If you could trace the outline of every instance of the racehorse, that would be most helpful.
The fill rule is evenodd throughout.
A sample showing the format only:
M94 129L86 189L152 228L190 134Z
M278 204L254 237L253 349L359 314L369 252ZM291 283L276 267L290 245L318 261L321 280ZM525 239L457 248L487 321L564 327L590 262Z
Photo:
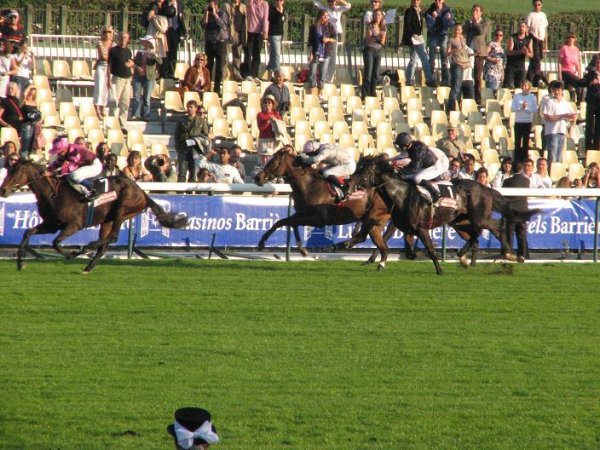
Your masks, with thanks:
M173 228L184 228L188 219L183 215L165 212L162 207L152 200L134 181L122 176L108 178L110 189L117 194L114 201L95 206L91 220L88 220L88 203L80 201L80 194L70 187L66 180L43 176L43 167L28 161L20 161L14 166L0 188L0 196L6 197L22 186L28 186L35 196L40 217L44 220L39 224L25 231L17 252L17 270L23 269L23 260L31 236L37 234L52 234L60 231L52 243L54 249L68 259L94 249L96 253L85 268L83 273L89 273L107 250L108 245L117 241L120 227L124 221L134 217L147 208L152 209L162 227ZM79 252L68 253L59 245L63 240L84 228L93 225L100 225L99 239L88 244Z
M394 171L385 155L372 156L360 158L355 172L351 177L348 190L375 188L390 210L393 224L404 233L417 236L425 245L428 255L434 264L437 275L443 273L427 230L448 224L457 230L468 241L459 253L462 265L465 253L470 248L473 253L472 266L475 262L478 248L478 239L483 229L488 229L500 240L505 257L511 260L515 259L497 220L492 218L492 211L500 212L506 219L516 214L511 210L507 201L500 193L471 180L453 179L452 183L456 202L456 208L441 206L434 207L419 194L415 185L400 178Z
M314 169L303 164L293 149L284 147L275 153L260 172L254 178L255 183L260 186L269 181L283 177L292 189L292 196L296 213L286 218L278 220L261 238L257 249L262 250L267 240L275 230L281 227L288 226L293 228L298 250L306 257L307 252L303 245L298 228L300 226L322 227L328 225L339 225L361 221L360 231L354 235L350 241L344 243L344 247L350 247L365 240L368 234L371 238L382 256L377 269L383 269L387 260L388 250L386 242L382 237L382 233L390 218L388 208L374 189L367 189L358 195L352 195L345 201L337 203L329 190L327 181Z

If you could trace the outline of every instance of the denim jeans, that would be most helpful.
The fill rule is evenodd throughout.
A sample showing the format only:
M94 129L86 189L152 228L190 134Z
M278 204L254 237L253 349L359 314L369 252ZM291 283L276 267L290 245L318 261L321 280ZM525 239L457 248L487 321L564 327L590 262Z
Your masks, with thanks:
M156 83L156 80L149 80L144 76L136 76L133 77L133 94L132 117L141 117L145 119L149 119L150 113L151 94Z
M20 157L23 159L27 158L32 151L33 140L34 138L35 124L31 122L25 122L22 126L20 132L21 147L20 152Z
M429 56L429 62L432 72L435 73L436 61L436 47L439 47L441 63L441 68L442 84L449 84L451 75L449 66L448 56L446 55L446 51L448 40L448 34L441 35L429 34L427 40Z
M463 78L464 69L460 65L452 63L450 67L451 83L451 88L448 101L448 110L451 111L455 110L456 104L461 96L461 89Z
M269 58L267 68L267 70L272 71L279 70L281 63L281 55L282 35L273 35L268 37L269 43Z
M362 90L362 97L369 96L376 96L376 88L381 60L381 56L380 51L366 47L363 51L364 72Z
M546 144L548 155L547 159L549 164L553 162L562 162L562 151L565 140L565 135L560 133L558 134L546 134Z
M310 83L310 87L317 87L322 90L325 81L324 78L327 73L329 62L329 57L324 58L321 62L316 56L311 64ZM317 82L317 70L318 68L319 78Z
M434 79L430 65L428 55L425 49L424 43L419 45L409 45L409 62L405 70L406 80L407 85L413 85L414 83L415 68L417 56L418 56L420 60L428 83L433 83Z

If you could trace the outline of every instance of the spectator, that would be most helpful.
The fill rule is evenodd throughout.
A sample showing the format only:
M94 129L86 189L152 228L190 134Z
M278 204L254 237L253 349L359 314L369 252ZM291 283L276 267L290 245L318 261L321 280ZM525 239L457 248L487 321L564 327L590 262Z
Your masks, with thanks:
M1 147L2 151L3 152L1 152L5 159L10 155L16 155L19 159L19 155L17 149L16 143L12 141L6 141L4 145Z
M93 102L95 106L97 116L101 120L106 116L105 109L107 105L109 91L108 74L108 66L109 52L114 45L113 40L113 30L112 26L105 26L102 30L101 38L97 45L97 57L95 65Z
M532 0L533 10L526 16L525 21L529 29L529 34L532 39L532 44L533 54L530 59L527 74L527 79L531 81L533 85L537 88L539 81L543 81L548 86L548 81L543 73L541 69L541 61L547 49L547 38L548 21L546 15L542 10L542 0Z
M238 145L234 145L236 146L230 148L229 151L230 154L229 163L237 169L242 179L245 180L246 176L246 172L245 167L241 160L245 155L242 151L241 147Z
M210 91L211 85L210 72L206 66L207 60L206 54L202 53L198 53L195 57L193 65L186 70L184 78L180 83L180 93L183 99L184 92L191 91L198 92L201 98L203 93Z
M491 187L490 183L489 182L489 174L488 170L484 167L480 167L475 173L475 181L476 181L480 184L487 187Z
M30 154L35 150L34 145L36 131L36 127L39 128L36 132L41 133L41 125L42 115L37 106L37 89L33 84L26 89L23 102L21 106L21 110L23 117L22 125L20 134L21 146L20 156L23 159L29 158Z
M363 101L366 96L376 96L376 87L378 83L380 65L381 61L381 51L386 41L386 35L387 31L386 27L384 14L382 10L375 10L373 13L373 19L365 28L363 57L364 65L364 69L362 91L362 95Z
M492 89L495 95L502 84L504 77L506 59L506 55L502 45L504 33L502 29L497 28L494 33L494 38L488 44L488 55L486 58L484 65L484 78L486 83L486 87Z
M277 105L277 113L278 111L283 118L288 113L291 105L291 100L289 88L285 84L284 76L281 70L277 69L273 75L273 83L267 87L264 93L264 96L270 95L274 98Z
M563 99L563 87L562 82L555 80L549 85L551 98L545 103L542 112L545 122L545 127L544 132L546 136L546 142L548 153L548 161L550 165L554 162L562 162L562 152L565 140L568 124L575 121L577 116L576 112L572 108L570 103Z
M106 163L107 159L112 153L111 154L111 149L107 142L102 142L97 145L95 152L97 157L104 165Z
M144 121L149 121L150 117L151 101L151 95L156 83L158 75L158 67L162 62L162 58L155 53L154 44L154 39L150 34L140 38L143 48L136 53L134 60L133 91L132 120L140 119Z
M248 28L247 45L245 51L245 59L248 72L246 75L252 78L258 78L260 65L260 58L263 41L268 38L269 16L269 4L264 0L247 0L246 4L247 12Z
M0 186L4 181L4 180L8 174L10 169L19 161L19 157L16 153L14 154L7 155L0 166Z
M439 48L440 59L441 63L441 73L442 85L450 86L450 66L446 52L448 45L448 35L450 31L455 25L453 12L449 6L447 6L444 0L435 0L427 10L425 14L426 23L428 32L427 37L427 41L429 56L429 61L432 72L435 73L437 48Z
M111 92L112 112L113 116L119 117L120 121L122 127L126 126L130 100L130 81L132 76L134 65L132 51L128 48L129 40L129 33L125 32L120 32L117 45L111 48L109 52L109 69L112 94Z
M76 138L75 139L73 143L76 145L87 148L87 149L91 150L91 144L87 141L85 137L81 136L80 136Z
M154 182L177 182L177 174L168 156L163 154L160 154L152 156L145 159L144 166L151 175Z
M12 43L6 39L2 39L0 42L0 98L4 98L7 94L7 86L10 81L10 77L16 73L16 68L14 64L11 56L12 50Z
M25 42L26 34L23 26L20 22L19 14L16 10L12 9L6 13L4 23L0 27L0 34L3 38L11 41L15 43L20 44Z
M118 160L117 156L111 153L104 159L102 175L104 177L117 176L122 175L122 172L118 166L117 161Z
M407 85L414 85L414 80L416 59L418 55L421 62L428 86L435 86L435 81L427 53L422 32L423 27L421 15L422 11L420 6L421 0L411 0L411 6L407 8L404 14L404 26L403 31L402 44L409 47L409 52L410 58L405 71L406 75L406 81Z
M452 38L448 40L447 49L444 51L451 61L450 70L451 89L448 100L448 110L452 111L456 110L457 103L461 96L461 90L463 78L463 71L469 67L469 56L467 50L466 40L463 35L462 29L462 25L458 24L454 26Z
M155 40L154 46L156 54L162 59L166 58L168 49L168 43L166 35L168 29L169 23L167 16L166 17L167 12L166 8L168 5L165 0L157 0L152 2L148 14L148 18L149 24L146 31L146 35L152 36Z
M330 22L334 26L336 33L336 45L333 46L328 67L328 70L325 79L328 83L333 83L334 79L337 61L337 43L342 42L343 37L342 14L351 9L351 4L345 0L327 0L327 5L325 5L319 0L314 0L313 3L318 10L324 10L328 12Z
M530 135L534 116L538 109L536 96L531 93L531 82L526 79L521 82L521 92L514 94L511 105L511 111L515 113L514 135L515 145L514 157L516 162L521 162L528 158L529 144Z
M366 11L364 15L363 20L364 24L366 25L372 21L372 15L374 10L378 9L382 9L382 0L371 0L371 9Z
M318 93L321 97L325 79L325 74L327 74L329 61L333 46L336 45L336 34L335 29L329 21L329 16L326 10L319 10L315 21L311 26L309 30L308 42L309 50L309 61L311 65L310 84L312 89L318 86Z
M209 172L208 168L204 167L200 167L197 174L197 179L198 183L216 183L217 181L215 177L212 173Z
M474 97L477 103L481 105L481 90L483 75L483 69L484 63L488 55L487 40L491 28L491 24L487 19L483 19L483 8L479 5L475 4L472 8L472 15L470 20L466 22L463 27L463 31L466 36L467 45L473 50L475 55L473 75L474 85Z
M546 158L541 157L537 159L536 164L536 172L531 175L530 182L530 188L551 188L553 184L551 179L548 173L548 164Z
M27 43L24 42L19 45L17 51L13 58L14 64L13 70L17 69L15 73L12 77L12 81L14 81L19 85L20 91L24 94L26 89L31 82L33 72L35 64L34 54L30 49Z
M282 119L280 114L277 110L277 103L275 99L272 95L265 95L261 101L262 110L257 115L257 125L259 130L258 141L258 153L262 154L273 155L275 148L275 134L273 128L273 119Z
M163 4L163 15L167 17L168 21L168 27L166 33L167 48L166 55L161 67L162 77L174 79L175 68L177 60L177 55L180 42L186 35L184 16L184 0L170 0Z
M451 179L460 178L459 175L460 172L462 167L462 162L457 158L454 158L450 159L449 169L447 173L446 174L445 178L450 180Z
M504 87L512 89L516 86L519 86L526 76L525 63L526 58L530 58L533 54L532 40L528 33L528 28L526 22L519 22L518 27L518 31L509 38L507 45L507 60L504 81Z
M583 177L581 181L581 187L586 188L600 188L600 165L596 162L591 162L588 166Z
M461 86L461 93L462 99L475 99L475 85L473 75L474 74L475 56L469 47L470 52L469 57L469 64L463 70L463 74Z
M205 48L207 59L208 69L211 74L214 69L214 92L221 94L221 84L223 79L227 58L227 42L229 39L229 20L226 11L219 9L218 0L209 0L204 15L202 25L205 32Z
M199 151L210 152L210 148L200 148L195 142L190 145L189 141L202 137L207 140L210 138L206 113L203 107L198 107L196 100L189 100L186 105L187 115L178 122L175 134L177 154L177 182L194 182L197 171L196 162L199 158Z
M247 18L247 10L246 5L239 0L233 0L233 3L225 3L225 8L229 18L230 24L229 28L232 58L232 78L236 81L242 81L243 77L247 70L242 68L242 55L247 45L247 31L248 27ZM246 58L244 65L247 65L248 61Z
M600 55L595 55L587 69L587 73L583 78L581 84L587 87L585 100L587 104L586 116L585 141L585 146L586 150L592 149L595 150L600 150Z
M505 226L507 242L510 248L513 248L513 237L516 232L517 242L517 261L522 262L530 258L527 240L527 220L523 220L518 214L509 219L505 219ZM530 184L530 178L519 172L504 181L503 188L529 188ZM529 211L526 197L522 196L508 196L508 202L512 211L526 213ZM527 164L531 163L531 171L533 168L533 162L530 160L526 160Z
M16 82L8 82L7 94L4 98L0 99L0 127L7 127L14 128L19 136L20 134L24 117L20 105L20 91Z
M269 5L269 23L268 27L269 57L267 70L273 73L280 68L281 61L282 43L284 24L287 19L287 14L284 8L284 0L274 0L274 4Z
M127 157L127 166L123 170L122 174L127 177L137 182L148 182L152 181L152 176L142 165L142 159L140 151L130 151Z
M462 179L466 179L475 180L476 173L475 172L475 158L470 154L466 154L463 163L463 167L458 174L458 178Z
M577 104L579 105L583 98L583 89L581 86L582 71L581 70L581 53L579 49L576 45L576 35L573 33L568 33L565 44L560 48L558 56L558 78L563 81L565 86L572 94L575 93L572 97L576 99Z
M447 129L447 136L439 140L436 144L437 148L443 151L449 159L456 158L461 161L464 159L466 150L466 144L464 140L459 137L459 128L450 125Z
M229 164L229 152L227 148L224 147L215 152L214 149L208 157L201 156L200 161L200 168L205 167L213 174L217 182L229 184L236 183L243 183L244 181L235 167ZM210 162L214 154L218 158L218 162Z
M500 168L492 180L491 187L495 189L498 189L502 187L505 180L513 175L512 169L513 167L513 159L508 156L502 159Z

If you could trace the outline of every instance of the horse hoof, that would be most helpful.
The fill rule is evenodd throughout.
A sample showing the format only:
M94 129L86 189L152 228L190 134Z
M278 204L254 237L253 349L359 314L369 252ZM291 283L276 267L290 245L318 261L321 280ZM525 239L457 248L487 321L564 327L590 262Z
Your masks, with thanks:
M300 248L298 249L300 253L303 257L307 257L308 255L308 251L304 248Z
M378 271L386 269L385 268L385 263L379 263L377 269Z
M257 247L257 251L261 251L264 250L264 244L259 244Z
M503 255L506 260L509 261L514 262L518 260L518 259L515 254L509 253L507 253Z
M91 272L87 270L83 270L82 273L82 275L87 275Z
M468 268L468 262L466 256L464 256L464 255L460 257L459 260L460 265L464 268Z
M408 254L404 256L409 260L415 260L417 256L415 255L417 254Z
M366 266L367 266L373 263L375 261L369 260L364 261L361 265Z
M522 256L518 256L516 259L517 262L519 263L523 263L525 262L525 258Z

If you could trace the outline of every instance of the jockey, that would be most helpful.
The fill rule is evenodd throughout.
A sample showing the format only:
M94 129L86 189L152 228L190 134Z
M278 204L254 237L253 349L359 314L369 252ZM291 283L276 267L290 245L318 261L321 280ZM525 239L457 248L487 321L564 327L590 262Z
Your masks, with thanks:
M324 144L320 145L317 141L308 140L304 145L301 157L304 163L308 165L314 165L323 164L327 166L320 171L324 178L333 185L339 188L345 194L337 199L342 202L346 196L345 187L339 179L340 177L347 178L351 176L356 168L356 164L352 150L344 149L338 147L332 144Z
M431 182L441 178L447 172L449 165L448 159L444 152L434 147L429 147L419 141L413 141L412 137L407 133L403 132L398 135L395 140L395 145L399 148L400 154L390 160L394 164L408 157L401 152L407 152L410 161L404 168L401 176L405 179L413 180L415 184L424 187L432 195L432 203L436 203L441 196L438 189Z
M52 147L49 153L57 156L55 160L49 164L43 175L50 176L54 171L59 171L61 176L66 176L73 188L78 192L82 194L84 200L92 200L95 196L92 185L91 179L99 176L103 169L101 161L97 158L96 154L83 146L69 143L66 137L58 137L53 140Z

